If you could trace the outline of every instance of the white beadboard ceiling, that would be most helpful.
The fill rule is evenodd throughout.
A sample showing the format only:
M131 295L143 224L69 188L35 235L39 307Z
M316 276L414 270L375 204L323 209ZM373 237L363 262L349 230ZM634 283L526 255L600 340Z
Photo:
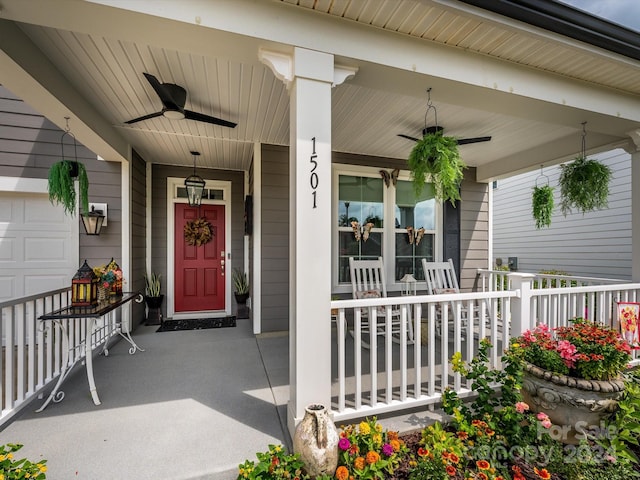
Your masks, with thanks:
M163 37L154 32L154 17L146 17L143 24L138 13L122 14L122 24L93 29L69 18L80 2L50 0L47 4L33 0L4 0L0 17L18 22L19 29L65 79L69 86L149 162L173 165L192 165L191 150L199 150L198 167L249 170L255 142L283 145L289 144L289 94L284 84L254 55L233 55L242 42L232 34L225 37L230 52L195 29L186 40L182 31L167 29ZM387 76L387 68L348 58L338 58L359 67L357 76L332 89L332 146L335 151L401 159L407 157L414 143L397 135L420 136L426 120L427 88L432 87L431 99L446 133L459 138L493 136L490 142L460 146L466 164L479 167L501 159L523 159L502 171L513 172L539 167L540 161L559 161L571 152L560 151L556 159L550 149L566 138L575 138L575 151L579 151L581 125L579 112L575 112L576 124L556 123L543 102L532 103L529 111L512 111L508 104L480 107L482 99L467 102L469 92L482 98L482 89L470 90L437 80L418 88L401 89L405 73ZM639 96L638 62L593 48L562 37L450 0L260 0L274 7L290 9L316 18L414 38L484 58L496 59L537 71L635 97ZM189 120L171 120L160 117L128 125L124 121L161 110L162 104L142 73L153 73L160 82L181 84L187 91L186 109L237 122L235 130ZM616 129L606 118L593 116L593 123L587 123L595 145L625 143L624 131L639 128L632 121L622 124ZM140 31L134 33L127 20L140 21ZM197 6L199 2L184 2L184 10ZM433 126L436 118L428 116L425 123ZM101 8L84 2L83 9ZM58 16L48 11L56 3ZM257 46L270 44L249 39ZM162 20L158 20L156 30L163 28ZM29 103L29 93L20 95ZM391 79L399 85L383 84ZM381 86L374 86L377 75Z

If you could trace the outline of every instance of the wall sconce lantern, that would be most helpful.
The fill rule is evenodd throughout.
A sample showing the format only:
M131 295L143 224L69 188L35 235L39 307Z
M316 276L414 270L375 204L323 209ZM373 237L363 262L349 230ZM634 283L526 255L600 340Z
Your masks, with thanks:
M91 207L91 211L87 213L83 213L81 216L85 231L87 235L99 235L106 218L102 210L95 210L95 206L93 204Z
M405 274L400 281L402 284L402 288L401 295L406 296L415 296L417 293L417 281L412 274Z
M195 207L196 206L200 206L202 198L202 194L205 186L205 182L200 176L196 175L196 157L200 155L200 153L196 151L189 152L193 155L194 161L194 170L192 175L188 177L185 181L185 185L187 192L189 206Z
M99 281L99 279L85 259L83 264L72 279L72 307L80 306L84 307L89 306L93 306L97 304L97 288Z

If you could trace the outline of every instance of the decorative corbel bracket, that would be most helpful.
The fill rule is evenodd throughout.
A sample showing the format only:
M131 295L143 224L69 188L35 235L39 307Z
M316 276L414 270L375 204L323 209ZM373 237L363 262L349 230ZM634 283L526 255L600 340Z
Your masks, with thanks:
M636 129L626 133L629 136L630 140L628 147L623 147L626 152L630 154L640 151L640 129Z
M278 52L260 48L258 54L259 60L270 68L276 77L284 83L288 90L294 78L293 54ZM340 65L335 65L334 70L332 87L339 85L356 74L359 68Z

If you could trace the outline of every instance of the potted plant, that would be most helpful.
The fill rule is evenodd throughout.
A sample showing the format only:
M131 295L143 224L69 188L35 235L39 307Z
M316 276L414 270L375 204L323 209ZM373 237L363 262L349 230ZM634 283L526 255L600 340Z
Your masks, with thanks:
M146 294L145 299L148 309L148 313L146 321L146 325L158 325L162 323L162 309L161 309L164 296L161 293L161 274L152 273L150 276L145 275Z
M457 140L453 137L444 136L441 128L437 128L428 130L421 140L416 143L408 158L408 165L411 171L411 175L416 196L420 195L428 176L434 184L435 198L444 202L448 200L455 206L455 201L460 199L460 187L466 166L459 153Z
M88 178L85 167L82 163L65 159L55 163L50 167L48 175L48 186L49 198L52 204L61 204L68 215L75 215L76 203L76 192L74 179L78 178L79 184L80 206L81 211L85 213L89 211L88 204Z
M533 188L532 203L532 209L533 217L536 222L536 228L539 229L543 227L549 227L551 223L551 217L554 207L554 199L553 195L554 189L548 185L536 186Z
M525 331L520 337L512 339L508 355L521 361L524 369L522 396L533 411L546 414L555 425L564 425L562 442L577 443L576 434L598 425L605 416L617 409L617 402L624 394L624 383L622 375L631 359L631 347L617 331L581 318L574 318L569 326L552 329L542 323L534 329Z
M236 268L234 269L232 278L234 286L234 293L236 300L238 304L245 304L249 295L249 285L246 273L241 270Z
M607 207L609 190L609 182L611 175L611 168L594 159L588 159L584 154L579 156L572 162L561 166L561 173L559 179L561 191L561 209L565 216L574 208L583 213Z

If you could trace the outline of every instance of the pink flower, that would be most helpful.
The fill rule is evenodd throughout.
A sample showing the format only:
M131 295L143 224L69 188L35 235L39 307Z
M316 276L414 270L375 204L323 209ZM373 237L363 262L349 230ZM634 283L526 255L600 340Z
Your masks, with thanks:
M605 459L611 463L616 463L617 461L616 457L615 457L611 455L607 454L605 457Z
M577 358L577 348L567 340L560 340L557 345L557 349L566 366L569 368L574 368L574 363Z
M346 438L341 438L339 441L338 446L341 450L345 451L349 449L351 446L351 445L350 441Z
M515 405L516 411L519 413L524 413L524 412L529 410L529 407L527 403L523 402L517 402Z
M548 418L542 421L541 420L541 424L544 428L549 429L552 425L552 423Z
M547 414L543 412L539 412L536 417L537 417L537 419L541 421L548 420L549 418Z

